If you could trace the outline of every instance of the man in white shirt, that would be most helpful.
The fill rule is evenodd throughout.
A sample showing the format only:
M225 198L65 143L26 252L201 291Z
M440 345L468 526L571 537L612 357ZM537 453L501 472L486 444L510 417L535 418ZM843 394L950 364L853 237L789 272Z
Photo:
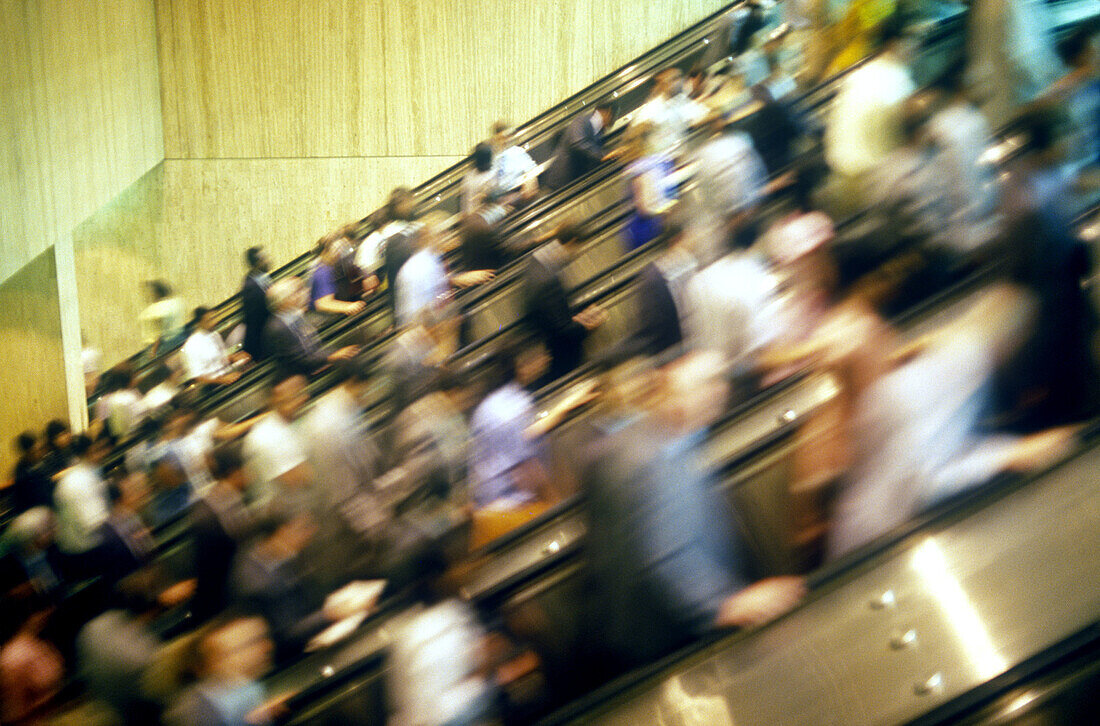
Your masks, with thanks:
M834 175L831 204L836 212L846 213L859 208L866 174L882 164L888 155L903 143L902 108L904 102L916 89L907 66L910 42L904 36L900 19L891 19L883 23L880 52L876 57L844 79L830 110L825 132L825 158ZM854 209L847 208L854 203Z
M422 310L441 307L448 300L452 285L456 287L468 287L487 282L493 278L492 270L478 270L449 274L444 264L439 245L444 231L445 219L436 217L427 219L418 231L418 250L400 267L395 282L395 296L396 300L395 319L399 326L410 324Z
M702 120L706 108L694 103L682 93L682 74L678 68L668 68L655 75L650 97L634 114L631 120L632 126L649 122L654 128L653 148L674 154L685 139L691 127Z
M109 515L109 505L106 485L97 467L109 450L107 439L102 438L93 440L84 434L73 437L71 450L76 458L76 463L62 473L54 493L54 506L57 519L56 541L60 550L73 560L74 568L82 568L87 565L87 559L100 543L99 527L106 522ZM91 574L86 570L75 573L82 577Z
M187 378L201 384L226 385L234 382L239 379L240 373L232 368L234 362L243 362L250 359L248 353L241 351L230 355L227 351L221 335L215 330L216 316L213 310L200 306L194 310L194 331L183 345L181 352Z
M261 513L273 507L296 510L307 504L312 473L307 461L305 443L294 421L307 399L306 380L302 375L290 375L276 380L271 390L267 414L255 423L244 440L243 451L250 486L247 498L253 510Z
M491 143L493 147L493 170L496 177L496 187L499 194L511 201L528 202L538 193L538 166L526 151L515 143L515 128L505 121L499 120L493 124Z

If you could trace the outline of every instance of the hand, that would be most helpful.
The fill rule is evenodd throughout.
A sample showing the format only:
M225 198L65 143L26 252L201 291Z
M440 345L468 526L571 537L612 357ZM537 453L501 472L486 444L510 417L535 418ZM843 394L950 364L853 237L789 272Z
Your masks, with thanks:
M573 317L574 320L590 331L596 329L608 319L608 314L606 310L596 305L591 305Z
M494 272L491 270L476 270L456 274L451 277L453 284L459 287L470 287L489 282L494 278Z
M797 605L803 598L807 592L804 577L781 576L761 580L726 598L721 607L715 623L718 627L750 627L762 625L777 618Z
M597 398L599 394L596 390L598 384L598 380L591 380L583 383L574 388L562 401L560 404L564 410L570 410L581 406Z
M329 356L329 361L348 360L354 357L358 353L359 347L354 345L350 345L339 349Z
M362 283L362 287L365 295L373 294L378 288L380 284L378 276L374 274L371 274L364 278Z
M345 315L353 315L362 311L366 305L362 300L347 303L345 310Z
M326 618L332 622L336 622L361 613L367 613L375 607L385 587L385 581L381 580L352 582L329 595L326 599L323 606L323 612Z
M269 699L248 713L245 718L246 722L250 724L266 724L280 720L290 714L288 703L296 694L293 690Z
M241 376L240 372L235 370L226 373L219 377L218 381L225 386L236 382Z
M1040 432L1023 437L1012 446L1007 466L1010 471L1025 472L1044 468L1051 465L1068 454L1072 449L1079 426L1067 426Z
M251 362L251 357L249 353L245 351L237 351L229 356L230 362L234 364L245 364Z

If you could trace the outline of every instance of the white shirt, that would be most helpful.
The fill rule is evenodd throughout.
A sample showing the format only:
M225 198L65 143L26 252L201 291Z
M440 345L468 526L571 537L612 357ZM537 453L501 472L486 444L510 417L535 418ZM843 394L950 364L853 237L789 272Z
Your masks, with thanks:
M660 97L652 98L636 111L631 121L631 126L647 122L653 124L652 148L659 151L671 153L682 143L688 132L691 125L699 121L704 113L697 104L692 103L679 94L670 98Z
M100 543L99 528L108 519L109 511L106 485L95 468L87 463L80 462L67 471L61 478L54 492L54 502L57 519L56 541L61 550L70 554L77 554L89 551Z
M229 361L224 342L219 333L215 331L195 330L187 340L181 350L185 370L188 379L196 379L203 376L213 377L224 373L229 367Z
M777 281L760 259L752 253L735 252L715 262L700 272L687 285L688 310L686 338L690 347L697 350L710 349L722 353L729 364L750 364L750 356L775 339L780 332Z
M383 265L385 246L388 238L404 230L410 223L404 220L395 220L389 222L380 229L374 231L363 240L356 251L355 263L363 272L368 274L377 273Z
M305 448L296 427L274 412L270 412L252 426L242 445L246 470L250 480L251 505L260 510L268 505L278 491L277 478L306 463Z
M374 448L361 432L360 419L361 408L341 385L315 401L310 411L303 418L300 431L316 476L316 480L331 506L339 505L354 494L360 485L367 484L367 478L372 473Z
M534 171L537 165L527 152L518 146L511 146L498 153L493 160L493 172L496 179L495 183L498 190L502 192L510 192L520 187Z
M421 310L430 306L442 304L450 288L449 279L441 258L431 249L422 249L409 258L400 269L395 279L396 315L398 325L403 325L412 321Z
M465 714L487 693L486 685L476 673L476 662L473 657L478 651L482 632L468 605L452 599L414 613L398 626L390 650L390 685L395 707L390 723L404 725L445 724Z
M876 167L895 149L902 144L901 116L903 103L916 89L907 68L888 55L881 55L855 71L845 79L829 114L825 135L825 156L830 168L836 173L851 177L860 175Z
M104 395L97 403L97 418L105 422L110 433L120 438L126 436L145 417L146 409L142 397L135 391L131 389L123 389Z

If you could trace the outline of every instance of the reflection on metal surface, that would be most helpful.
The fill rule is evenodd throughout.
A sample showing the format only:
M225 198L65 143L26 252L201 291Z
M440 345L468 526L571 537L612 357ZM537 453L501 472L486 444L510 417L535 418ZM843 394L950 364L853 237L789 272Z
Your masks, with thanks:
M929 537L912 551L911 564L943 612L976 674L981 680L987 680L1005 671L1008 665L1002 655L997 651L981 617L958 580L952 575L946 558L934 537Z
M669 718L663 718L661 722L680 726L734 726L734 721L725 698L718 695L691 695L685 690L680 676L673 676L662 683L660 707L663 715L667 713Z
M917 645L917 634L915 629L910 628L903 631L896 632L891 636L890 643L891 649L900 650Z
M870 601L869 605L871 609L878 610L894 607L896 604L896 597L893 590L887 590L880 595L877 596Z
M925 680L918 683L914 686L914 691L916 695L923 696L938 693L943 689L943 678L942 673L936 672Z
M1008 717L1027 706L1038 698L1039 694L1033 690L1029 690L1019 695L1006 705L1000 715L1003 717Z

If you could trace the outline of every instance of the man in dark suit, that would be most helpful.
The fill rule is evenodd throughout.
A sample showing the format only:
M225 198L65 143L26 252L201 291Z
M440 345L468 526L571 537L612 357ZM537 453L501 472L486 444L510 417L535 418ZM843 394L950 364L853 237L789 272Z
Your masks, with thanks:
M272 283L269 275L270 263L262 247L253 245L247 249L245 257L249 269L241 290L241 308L245 328L243 344L243 348L251 357L253 361L262 360L265 354L263 347L263 332L270 314L265 293Z
M588 334L606 320L606 311L594 305L579 312L572 311L563 277L564 268L583 244L584 240L579 229L568 222L558 230L555 238L530 254L521 282L521 298L524 325L532 335L543 342L551 357L551 362L544 382L558 378L573 370L581 363L584 341Z
M637 311L634 332L612 353L613 360L620 361L636 356L657 357L679 346L683 342L685 309L684 291L688 282L697 269L697 264L687 241L688 237L679 224L671 223L666 233L668 246L657 259L647 265L640 274L636 295Z
M191 529L194 572L197 579L192 605L192 612L197 622L202 622L224 609L228 599L227 592L231 566L239 546L251 532L253 521L243 502L242 495L247 485L239 445L231 443L215 449L211 456L211 474L217 479L209 492L195 502L191 511Z
M582 113L572 120L558 140L554 150L554 159L544 176L543 183L551 189L561 188L598 167L607 157L604 144L612 119L612 110L609 101L600 101L591 112Z
M282 278L273 283L267 292L268 305L272 311L264 330L264 350L275 361L278 368L286 374L298 374L310 377L331 363L352 358L358 351L358 346L346 346L334 351L323 345L314 327L302 316L309 292L298 277Z

